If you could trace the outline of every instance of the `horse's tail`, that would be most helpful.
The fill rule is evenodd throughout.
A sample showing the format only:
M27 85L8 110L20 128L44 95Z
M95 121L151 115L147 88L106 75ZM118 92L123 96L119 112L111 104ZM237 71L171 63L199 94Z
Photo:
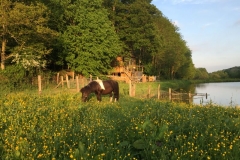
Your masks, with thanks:
M114 83L116 83L115 88L114 96L118 102L119 98L119 85L117 81Z

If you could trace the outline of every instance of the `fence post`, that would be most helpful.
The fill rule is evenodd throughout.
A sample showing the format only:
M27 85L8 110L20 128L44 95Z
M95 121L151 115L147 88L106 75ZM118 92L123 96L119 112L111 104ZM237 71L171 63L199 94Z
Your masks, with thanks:
M77 75L75 79L76 79L76 88L78 89L76 89L78 93L79 91L79 80Z
M160 83L158 86L158 99L160 99Z
M42 91L41 80L41 75L38 75L38 91L40 95Z
M189 105L191 102L191 92L189 90L188 96L189 100Z
M135 86L136 88L135 82L134 84L130 78L129 85L129 95L130 97L134 97L135 95Z
M61 78L61 81L62 89L64 85L63 80L63 76L59 77Z
M132 96L135 97L135 93L136 85L135 83L132 83Z
M57 81L56 79L58 85L59 83L59 71L57 74Z
M172 95L171 92L171 88L169 88L169 100L170 102L172 98L171 95Z
M90 75L90 82L92 82L92 75Z

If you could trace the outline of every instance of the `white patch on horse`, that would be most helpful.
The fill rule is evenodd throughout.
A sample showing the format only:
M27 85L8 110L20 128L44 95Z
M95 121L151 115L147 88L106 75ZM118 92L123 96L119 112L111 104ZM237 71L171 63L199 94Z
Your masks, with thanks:
M99 84L101 88L101 89L105 90L105 88L103 84L102 80L98 79L94 81L98 82L96 83L100 83Z

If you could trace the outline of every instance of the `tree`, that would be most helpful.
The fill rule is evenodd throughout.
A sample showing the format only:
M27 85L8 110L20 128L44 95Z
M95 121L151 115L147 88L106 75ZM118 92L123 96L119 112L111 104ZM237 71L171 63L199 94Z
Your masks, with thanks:
M104 5L108 10L110 14L109 18L114 23L115 29L121 40L124 44L124 50L125 56L132 56L143 63L146 75L157 75L168 79L179 78L187 78L193 77L195 69L192 60L191 53L184 40L179 32L179 28L175 25L166 17L153 5L151 4L151 0L124 0L120 1L114 0L104 0Z
M1 67L2 71L5 68L6 62L11 63L15 62L20 64L27 69L34 67L40 68L45 66L47 62L44 56L50 53L51 49L48 48L52 40L57 34L53 31L47 27L48 15L48 11L46 7L41 3L33 3L26 1L25 5L24 1L20 2L16 1L2 0L1 2L0 21L1 29L0 27L1 45ZM8 47L8 43L10 47L12 48Z
M183 78L187 79L194 76L194 66L192 62L191 52L189 48L187 46L185 40L184 40L179 32L179 28L175 25L167 18L161 14L156 14L155 17L155 24L156 24L159 35L160 44L161 44L155 57L156 61L155 60L158 71L159 69L159 74L161 74L161 77L168 79L179 78Z
M185 79L193 79L195 74L195 70L196 71L194 67L194 65L192 61L191 55L191 51L189 50L187 50L184 55L184 58L183 63L176 73L177 78L176 76L176 78Z
M240 78L240 67L238 66L239 67L236 66L234 67L223 70L225 72L229 75L230 78Z
M225 79L230 77L228 75L225 71L221 70L223 71L218 71L210 73L209 74L209 78L214 79Z
M156 31L153 19L153 15L157 13L158 11L155 6L151 5L149 0L126 0L122 1L110 0L104 0L104 5L108 10L110 14L109 18L113 22L115 29L121 40L124 44L124 56L134 56L137 62L141 61L143 64L148 65L148 63L152 63L152 56L156 51L154 50L160 46L156 47L157 37Z
M209 78L209 75L206 69L207 68L196 68L196 73L194 77L194 79L198 79L205 80Z
M59 35L57 39L52 42L51 47L53 48L52 52L48 55L47 54L47 58L50 62L50 63L48 67L53 70L66 69L66 61L65 59L67 55L63 52L64 41L63 40L61 35L67 30L67 27L73 23L73 12L69 7L77 0L38 0L45 4L48 8L49 11L50 9L49 15L49 19L48 24L49 28L56 31Z
M68 7L69 14L72 22L67 28L65 32L63 33L62 38L63 43L64 51L63 51L66 56L66 60L68 64L69 68L84 75L94 74L95 75L106 73L111 69L111 63L121 52L121 44L116 33L115 34L114 28L111 22L108 18L108 14L106 10L102 6L102 0L78 0Z

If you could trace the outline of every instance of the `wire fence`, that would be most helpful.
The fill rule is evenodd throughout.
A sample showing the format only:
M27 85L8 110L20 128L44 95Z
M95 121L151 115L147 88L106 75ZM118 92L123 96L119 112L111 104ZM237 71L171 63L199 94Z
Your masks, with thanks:
M179 92L175 91L170 88L166 91L161 89L160 84L158 86L154 85L151 85L151 83L148 83L148 86L142 87L143 85L139 83L137 84L130 81L129 84L124 85L124 89L122 89L122 93L125 95L130 95L128 96L143 99L152 98L150 99L167 100L177 102L182 102L191 103L195 97L205 97L205 95L207 99L208 94L201 93ZM37 82L38 86L38 92L41 93L44 88L48 88L50 84L52 88L52 89L61 88L66 88L74 91L79 92L79 90L90 82L95 79L98 79L98 77L93 77L91 76L88 78L81 76L69 77L67 74L64 78L64 76L60 76L57 78L53 80L54 79L48 79L47 77L43 77L43 79L39 74Z

